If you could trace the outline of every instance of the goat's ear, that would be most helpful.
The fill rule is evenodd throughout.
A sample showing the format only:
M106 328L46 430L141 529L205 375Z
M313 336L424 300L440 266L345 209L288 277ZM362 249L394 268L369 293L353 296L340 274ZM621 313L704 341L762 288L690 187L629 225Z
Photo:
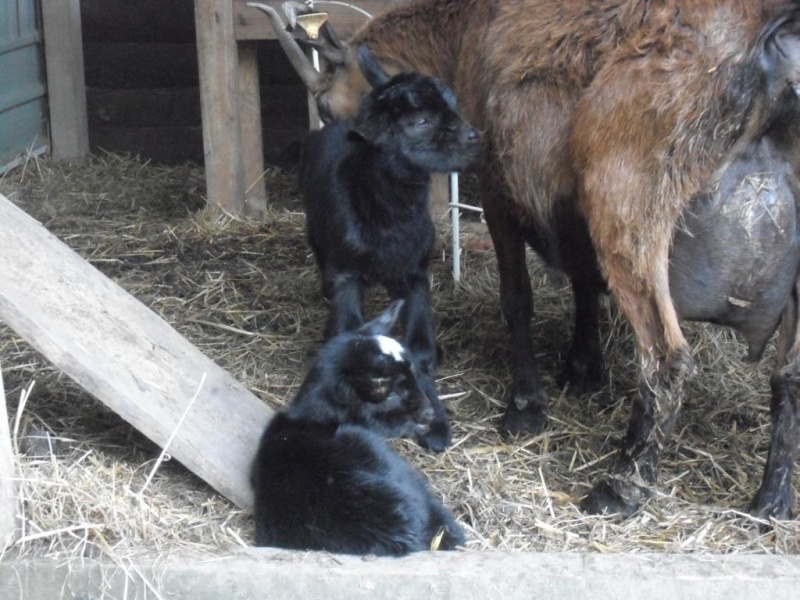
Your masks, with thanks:
M787 83L797 91L800 87L800 7L795 7L770 24L762 34L761 64L767 78L768 85L779 90Z
M382 313L374 319L363 325L358 332L368 335L381 335L388 336L398 319L404 303L404 300L396 300Z
M374 56L367 46L358 46L357 52L357 56L361 70L367 80L372 87L377 87L385 83L390 79L390 75L379 65Z

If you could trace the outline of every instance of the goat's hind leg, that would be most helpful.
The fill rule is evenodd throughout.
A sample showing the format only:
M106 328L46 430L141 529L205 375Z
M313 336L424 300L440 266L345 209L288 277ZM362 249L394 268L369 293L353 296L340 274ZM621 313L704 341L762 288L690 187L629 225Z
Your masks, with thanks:
M685 395L685 383L695 372L695 365L688 345L682 335L674 309L667 291L665 270L657 267L652 278L656 285L651 295L630 293L632 281L620 276L616 278L618 286L615 295L622 311L628 318L636 334L641 365L639 391L634 400L627 432L608 477L596 484L580 505L586 512L617 514L626 517L633 513L653 491L657 483L661 454L668 441ZM656 260L658 266L667 262Z
M749 508L750 513L761 518L792 519L793 498L792 483L795 458L800 447L800 333L798 307L800 300L800 283L796 283L794 291L784 311L780 327L778 357L771 379L772 396L771 403L771 441L762 483Z
M575 319L573 336L569 352L564 367L557 381L560 388L570 385L570 392L584 392L595 391L601 387L604 376L604 362L599 333L599 310L601 287L592 283L587 283L581 280L573 279L572 286L575 305Z

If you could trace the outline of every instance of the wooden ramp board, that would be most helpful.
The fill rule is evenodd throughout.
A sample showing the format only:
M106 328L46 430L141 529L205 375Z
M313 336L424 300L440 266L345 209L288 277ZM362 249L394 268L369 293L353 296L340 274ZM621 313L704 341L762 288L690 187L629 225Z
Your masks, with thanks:
M0 194L0 319L86 390L162 447L170 440L167 452L243 509L252 507L252 495L249 484L249 468L262 432L273 411L236 380L198 350L157 315L93 267L7 199Z
M16 490L17 484L15 473L15 468L12 451L2 374L0 368L0 555L3 549L13 541L16 528L17 494Z

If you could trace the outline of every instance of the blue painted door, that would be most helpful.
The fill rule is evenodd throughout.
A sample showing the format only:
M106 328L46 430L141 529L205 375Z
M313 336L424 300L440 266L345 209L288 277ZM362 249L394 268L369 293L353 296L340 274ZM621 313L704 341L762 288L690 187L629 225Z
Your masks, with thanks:
M0 174L12 166L28 153L41 153L48 145L47 127L46 76L38 0L0 0Z

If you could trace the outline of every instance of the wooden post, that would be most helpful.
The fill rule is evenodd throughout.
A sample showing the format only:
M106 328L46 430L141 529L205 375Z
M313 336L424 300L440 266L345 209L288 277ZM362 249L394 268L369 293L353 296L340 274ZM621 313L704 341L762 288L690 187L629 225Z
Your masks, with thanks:
M239 108L241 128L245 204L244 214L256 218L264 218L267 206L267 193L263 176L264 166L260 93L256 42L252 41L238 42L239 74L238 78L239 92Z
M242 157L242 142L239 103L238 58L233 26L233 6L229 0L195 0L195 15L205 164L207 187L207 200L209 204L219 206L234 214L244 214L244 171Z
M42 0L42 4L51 135L51 151L55 159L82 163L89 154L89 144L80 12L80 0Z
M169 440L168 453L242 508L253 505L248 472L260 438L272 411L259 399L175 331L172 327L67 247L34 220L0 194L0 254L4 262L0 274L0 319L86 390L164 448Z
M11 441L2 374L2 369L0 369L0 552L14 541L17 527L17 487Z

